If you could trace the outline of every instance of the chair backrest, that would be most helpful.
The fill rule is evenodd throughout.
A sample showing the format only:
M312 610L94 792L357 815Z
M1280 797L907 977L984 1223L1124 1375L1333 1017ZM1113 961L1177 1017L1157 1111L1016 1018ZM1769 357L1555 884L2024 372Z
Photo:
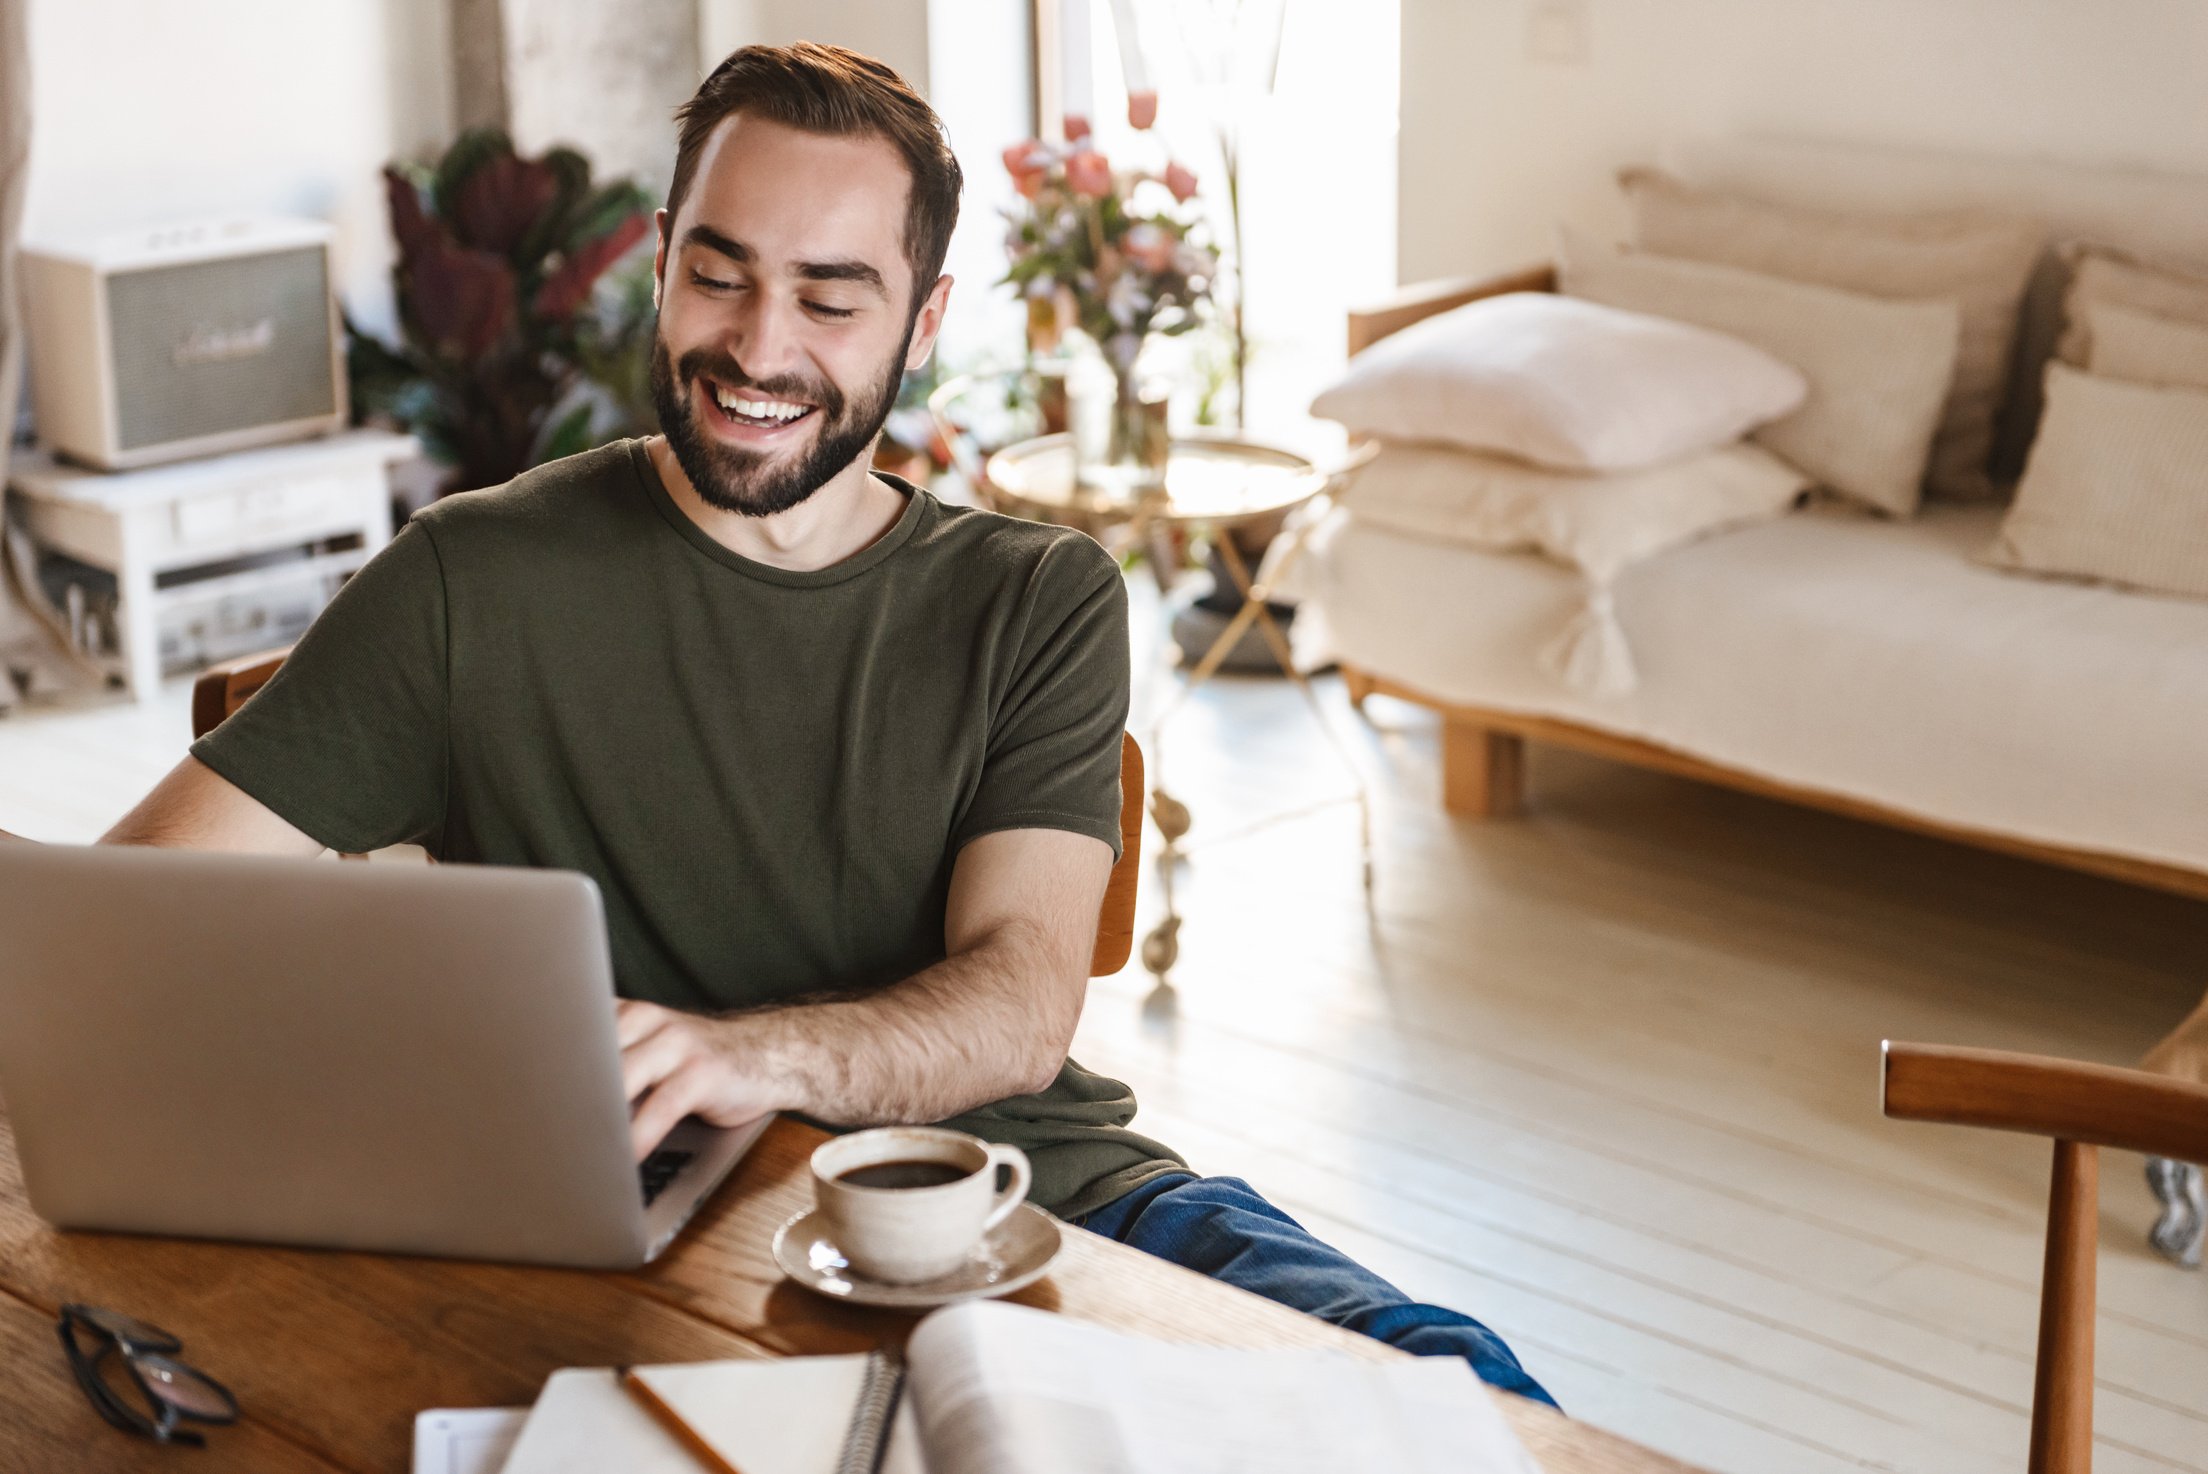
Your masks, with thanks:
M2021 1054L1887 1041L1884 1047L1883 1105L1888 1117L2016 1131L2055 1138L2030 1446L2030 1474L2089 1474L2091 1466L2099 1146L2192 1162L2208 1162L2208 1086L2130 1070Z
M1131 734L1123 734L1121 776L1122 804L1120 820L1123 850L1110 875L1101 909L1090 965L1090 976L1108 976L1126 965L1132 951L1142 832L1144 780L1143 754ZM274 676L289 650L275 650L233 660L207 669L195 681L192 702L192 724L194 739L206 734L235 711Z

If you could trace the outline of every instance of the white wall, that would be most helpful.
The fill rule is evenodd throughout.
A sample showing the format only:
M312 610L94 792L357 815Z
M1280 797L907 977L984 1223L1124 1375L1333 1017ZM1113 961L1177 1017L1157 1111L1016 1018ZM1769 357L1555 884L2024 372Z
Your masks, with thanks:
M1404 0L1399 273L1404 282L1518 264L1546 256L1555 220L1615 231L1624 218L1610 177L1619 164L1651 160L1668 137L1756 135L1833 139L2208 173L2208 4L2200 0ZM1567 59L1584 40L1585 61L1531 59L1530 51Z
M672 176L677 134L672 111L692 95L701 76L697 0L503 0L503 23L507 52L504 81L510 114L510 132L521 151L535 154L562 143L579 149L592 161L595 178L635 177L662 195Z
M444 0L30 0L33 136L24 235L29 240L227 214L280 213L332 220L339 228L339 288L348 308L367 327L384 330L391 324L390 247L379 169L389 158L433 151L451 136L448 19Z
M929 73L929 0L698 0L700 47L704 67L708 70L731 52L747 44L785 45L803 39L844 46L883 60L924 93Z

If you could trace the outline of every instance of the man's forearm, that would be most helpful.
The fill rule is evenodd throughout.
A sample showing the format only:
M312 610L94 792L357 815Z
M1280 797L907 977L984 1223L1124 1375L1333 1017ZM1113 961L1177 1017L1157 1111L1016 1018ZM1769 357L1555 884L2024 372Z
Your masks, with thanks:
M1090 837L1057 830L1011 830L982 835L960 851L946 911L947 960L875 993L706 1017L631 1000L620 1004L618 1021L625 1091L632 1104L631 1141L640 1159L687 1114L730 1128L782 1109L839 1125L931 1122L957 1116L980 1105L1045 1089L1061 1068L1083 1005L1098 911L1112 865L1109 845Z
M1044 1090L1060 1070L1079 1015L1085 979L1063 976L1065 966L1022 926L1000 928L987 942L867 997L764 1009L729 1017L739 1044L787 1107L832 1124L924 1123L945 1119L994 1100Z

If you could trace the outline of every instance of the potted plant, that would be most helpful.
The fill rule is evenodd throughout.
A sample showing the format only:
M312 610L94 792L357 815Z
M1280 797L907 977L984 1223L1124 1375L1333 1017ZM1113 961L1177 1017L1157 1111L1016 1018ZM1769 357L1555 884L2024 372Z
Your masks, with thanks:
M392 346L347 324L355 420L386 416L421 437L429 454L452 469L443 491L500 484L532 466L603 443L592 422L609 410L613 434L630 433L639 406L649 412L648 392L639 399L653 328L647 271L630 271L609 283L608 303L595 302L601 280L646 237L653 201L633 180L594 184L587 159L572 149L554 148L536 159L519 156L503 131L482 128L464 133L432 168L391 165L383 172L398 255L395 276L402 341ZM603 383L590 393L586 364Z

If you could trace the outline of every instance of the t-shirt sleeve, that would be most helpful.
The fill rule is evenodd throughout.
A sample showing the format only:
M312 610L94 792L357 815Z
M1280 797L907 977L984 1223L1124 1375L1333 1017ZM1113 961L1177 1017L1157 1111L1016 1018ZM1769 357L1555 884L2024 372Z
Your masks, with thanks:
M358 853L397 843L429 840L443 825L446 793L447 611L441 564L426 526L409 525L342 588L263 689L191 749L193 756L312 838L338 851Z
M1121 849L1121 744L1128 712L1130 675L1126 593L1115 562L1087 537L1068 537L1051 549L1035 582L1025 629L1016 645L1007 684L992 721L980 782L954 837L954 849L985 833L1021 828L1056 828L1089 835L1110 844L1116 859Z

